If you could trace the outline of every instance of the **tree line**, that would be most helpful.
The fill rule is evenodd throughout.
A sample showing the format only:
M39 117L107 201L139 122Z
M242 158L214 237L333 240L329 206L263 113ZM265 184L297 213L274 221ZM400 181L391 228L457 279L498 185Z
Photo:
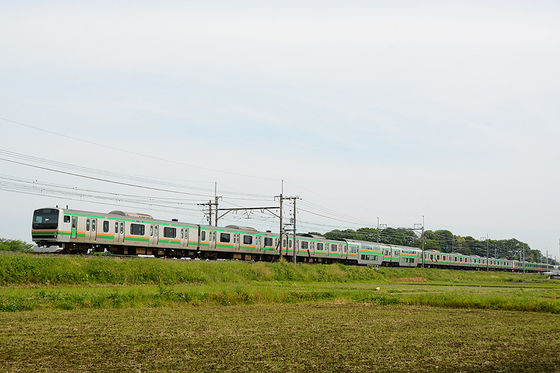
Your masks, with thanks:
M512 260L522 260L524 255L527 262L546 262L546 258L539 250L531 249L529 245L514 238L501 240L485 239L478 240L470 236L454 235L450 230L426 230L424 234L424 250L434 250L446 253L459 253L467 255L477 255L483 257L487 256ZM329 239L351 239L422 248L422 236L414 231L406 228L393 228L389 227L384 229L366 228L340 230L336 229L324 234L313 232L311 234L321 235ZM549 264L559 264L552 259L549 259Z

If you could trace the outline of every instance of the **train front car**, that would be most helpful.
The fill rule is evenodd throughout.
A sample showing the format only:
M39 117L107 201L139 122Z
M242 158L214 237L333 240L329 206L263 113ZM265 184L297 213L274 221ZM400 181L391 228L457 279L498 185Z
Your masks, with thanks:
M62 247L63 242L69 242L71 228L70 217L64 214L64 210L60 208L42 208L34 211L33 215L32 230L32 239L39 247L48 246L58 246Z

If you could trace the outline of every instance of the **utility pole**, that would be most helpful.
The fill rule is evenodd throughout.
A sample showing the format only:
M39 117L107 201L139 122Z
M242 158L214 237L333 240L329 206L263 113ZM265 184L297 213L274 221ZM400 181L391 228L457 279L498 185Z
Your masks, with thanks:
M296 202L297 198L294 198L293 201L294 205L294 209L293 228L293 264L296 265L297 263L297 249L296 230Z
M380 231L381 229L385 229L387 228L387 224L380 224L379 221L379 217L377 217L377 243L381 242L380 241Z
M283 181L282 179L282 184L281 193L279 196L275 196L275 198L279 198L280 209L279 214L280 227L279 232L279 245L278 243L279 249L279 260L281 260L283 255L282 251L283 247L282 240L283 242L283 198L284 200L283 193Z
M425 259L424 250L424 244L425 240L424 235L425 226L424 219L424 215L421 217L423 218L422 229L422 265L423 269L425 266L424 257Z
M218 224L218 217L219 219L218 212L218 202L221 197L222 199L222 196L217 196L217 182L215 182L215 199L213 203L210 199L208 203L202 203L196 205L203 206L208 206L209 208L209 212L208 223L211 227L212 225L212 217L213 213L212 210L212 206L215 206L215 212L216 210L214 224L217 228Z
M487 260L487 272L489 269L489 249L488 234L487 234L486 238Z
M294 209L293 222L293 244L292 248L293 252L293 263L297 265L297 254L296 223L296 216L297 212L296 207L296 200L301 199L298 195L294 197L282 197L282 199L291 200L293 200Z
M203 206L208 206L209 208L208 224L211 225L212 225L212 206L213 204L211 200L210 199L208 203L204 203L198 204L196 205ZM217 216L217 211L216 214Z
M526 267L525 263L526 257L525 247L523 245L523 273L527 272L526 271Z
M481 236L480 241L485 240L486 242L486 257L487 271L489 271L489 254L488 237L488 233L486 237L482 237Z
M422 224L416 223L414 224L414 228L410 229L409 227L407 230L418 231L416 230L421 230L422 246L422 267L426 266L425 265L424 260L424 221L424 216L423 214L422 219L423 217Z
M217 182L215 182L215 202L214 204L216 208L215 221L215 225L217 228L218 224L218 200L223 197L221 196L217 196Z

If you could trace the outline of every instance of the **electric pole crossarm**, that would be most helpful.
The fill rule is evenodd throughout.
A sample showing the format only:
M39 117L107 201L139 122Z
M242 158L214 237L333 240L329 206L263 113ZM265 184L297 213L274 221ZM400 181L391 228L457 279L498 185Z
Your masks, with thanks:
M279 207L254 207L252 208L219 208L216 213L219 211L225 211L223 214L218 217L220 219L229 213L233 211L244 211L248 212L249 211L258 210L267 211L272 213L270 210L279 209ZM276 217L278 217L279 216L273 213Z

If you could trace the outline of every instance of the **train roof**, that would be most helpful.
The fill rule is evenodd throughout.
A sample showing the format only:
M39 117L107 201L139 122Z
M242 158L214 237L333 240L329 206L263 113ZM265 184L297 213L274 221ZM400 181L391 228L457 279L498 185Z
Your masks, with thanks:
M125 216L130 217L141 218L154 219L151 215L142 213L126 212L124 212L119 210L116 210L109 212L109 214Z

